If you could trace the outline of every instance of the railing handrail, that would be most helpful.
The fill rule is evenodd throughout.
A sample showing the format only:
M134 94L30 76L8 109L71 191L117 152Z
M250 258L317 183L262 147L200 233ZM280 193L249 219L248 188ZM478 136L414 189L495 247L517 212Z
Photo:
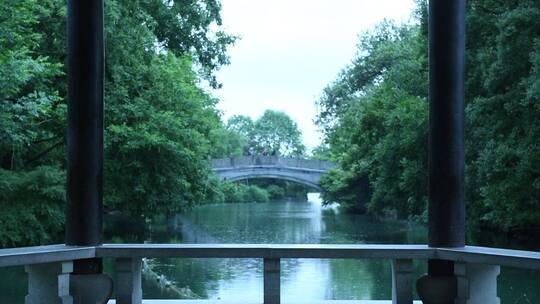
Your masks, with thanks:
M217 170L225 168L234 168L254 166L261 165L295 168L305 168L325 171L336 167L337 165L331 161L309 159L297 157L274 156L256 155L251 155L249 156L239 156L216 159L212 159L211 163L213 170Z
M540 252L499 248L472 246L467 246L460 248L436 248L436 258L440 259L479 264L487 264L504 266L529 269L540 269Z
M334 244L106 244L96 248L96 256L101 257L173 257L196 258L200 257L207 258L310 258L333 259L428 259L435 257L435 250L425 245L392 245L364 244L360 245Z
M96 247L92 246L69 246L62 244L53 245L39 246L0 249L0 267L36 264L75 260L92 258L96 257Z
M212 169L216 172L227 171L233 170L236 171L248 170L259 169L269 169L278 168L292 170L302 171L306 172L323 173L327 171L328 170L322 169L317 169L300 167L290 166L286 166L275 164L271 165L250 165L238 167L221 167Z
M442 259L462 262L497 265L531 269L540 269L540 252L485 247L467 246L460 248L432 248L425 245L360 244L225 244L106 244L94 247L70 246L60 244L54 245L0 249L0 267L44 263L102 257L167 257L190 258L313 258L336 259L414 259L418 260L433 259Z

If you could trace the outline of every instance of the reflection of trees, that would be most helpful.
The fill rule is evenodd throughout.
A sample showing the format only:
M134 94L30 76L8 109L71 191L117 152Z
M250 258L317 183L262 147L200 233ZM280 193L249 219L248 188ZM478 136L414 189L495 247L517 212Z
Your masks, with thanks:
M302 203L276 203L272 204L235 204L202 206L183 216L188 222L169 219L163 216L146 221L142 218L134 218L126 216L107 216L105 223L105 242L141 242L145 241L168 243L195 242L246 243L346 243L350 244L373 243L425 243L427 234L425 227L398 221L381 221L361 215L344 214L334 209L321 209L312 204ZM389 260L313 260L283 259L282 264L282 277L285 282L292 280L302 271L303 263L326 263L324 275L328 274L325 294L328 299L391 299L391 269ZM154 259L154 270L179 288L188 288L201 298L209 298L226 283L238 280L262 279L262 260L256 259ZM540 296L540 289L530 282L538 282L538 271L503 268L499 280L499 292L502 302L536 303ZM536 241L510 239L507 235L485 232L468 232L468 244L523 249L539 248ZM0 288L3 292L1 303L19 303L25 294L26 278L22 269L12 271L7 267L0 281ZM156 280L145 276L143 290L147 298L179 298L173 289L160 289ZM426 269L426 261L415 261L414 278L418 278ZM114 275L114 260L105 258L105 271Z
M417 240L425 237L425 228L400 222L383 222L360 215L343 214L330 209L322 209L316 204L289 202L289 203L255 204L230 204L201 206L184 215L171 218L157 217L148 222L126 219L108 223L109 230L113 231L117 241L144 241L170 243L348 243L413 243ZM179 298L178 289L185 295L192 291L196 296L191 297L211 298L228 283L245 280L262 279L262 259L152 259L154 276L144 275L144 292L147 297L158 298ZM328 270L319 274L325 276L326 289L323 293L330 299L389 299L391 292L391 270L389 261L373 260L312 260L282 259L282 279L289 284L298 276L305 276L310 267L318 265ZM156 282L162 275L162 283ZM173 287L160 288L166 285ZM165 279L168 283L162 284Z
M421 225L412 224L400 221L381 221L365 215L347 214L340 213L333 209L325 209L322 213L322 219L326 228L322 236L322 241L330 243L351 243L355 244L368 243L381 243L398 244L425 243L427 235L426 228ZM328 297L338 299L391 299L391 265L389 260L330 260L331 287L329 285ZM415 263L414 277L419 277L425 270L425 263Z
M413 261L413 282L417 282L415 281L427 272L427 262L425 261L420 261L416 260L418 261ZM414 299L419 299L418 295L417 294L416 288L413 288L413 295Z
M523 250L540 251L540 244L536 236L522 234L522 235L507 234L496 231L490 231L486 229L476 230L469 229L467 232L467 245L482 246Z
M148 230L142 217L136 217L120 214L116 215L109 215L105 216L104 227L104 238L106 242L121 243L141 243L147 240L147 236Z
M189 214L189 220L191 226L195 226L206 234L212 236L215 242L230 243L319 243L321 231L320 211L313 204L302 202L292 202L280 203L276 202L269 204L229 204L205 206L198 208ZM183 237L192 241L203 238L203 234L197 233L195 228L185 232L191 235Z
M144 287L143 289L151 296L158 294L165 298L184 299L197 299L201 298L199 295L192 291L190 286L179 286L176 282L172 280L167 276L162 273L155 272L155 259L143 259L143 285L151 286L151 290L146 290Z
M498 278L498 294L501 300L501 303L511 303L520 304L539 303L537 299L540 299L540 290L538 287L538 283L540 275L540 271L536 270L522 269L503 267L501 269L501 273Z
M426 243L427 237L427 232L425 227L421 225L402 221L394 221L388 220L382 221L365 215L341 213L333 209L324 209L322 212L322 219L326 228L322 238L327 243L346 243L351 244L374 243L401 244Z
M262 261L255 259L183 259L161 258L152 260L152 268L154 272L171 281L177 289L189 290L200 298L210 298L212 291L217 290L221 281L229 281L247 274L258 273L262 278ZM178 293L170 289L160 289L158 284L147 280L143 290L154 298L157 295L162 298L178 298Z
M378 291L377 288L382 288L379 285L383 284L384 280L382 280L377 276L384 275L384 271L373 269L373 268L381 265L380 261L357 260L351 259L339 259L335 260L328 260L330 267L330 274L329 283L327 287L326 296L329 299L348 300L363 299L361 300L372 299L382 299L379 297L375 297ZM384 300L390 297L383 297Z
M392 274L391 265L388 260L370 260L365 262L366 270L371 274L372 278L373 287L371 289L371 299L391 299L391 284Z
M27 288L28 284L23 265L16 267L8 267L2 268L2 274L0 277L0 287L1 293L0 298L0 302L5 303L24 303L24 298L27 292Z

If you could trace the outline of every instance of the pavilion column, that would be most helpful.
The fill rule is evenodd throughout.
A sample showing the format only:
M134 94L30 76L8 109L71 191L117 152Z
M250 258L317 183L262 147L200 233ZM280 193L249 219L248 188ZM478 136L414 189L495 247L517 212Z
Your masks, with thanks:
M464 104L465 60L465 0L431 0L429 4L429 161L429 247L461 247L465 245L464 165ZM428 263L428 275L418 280L418 291L425 303L453 303L456 292L456 284L453 261L431 260ZM436 299L431 299L430 294L434 294Z
M91 0L87 1L69 0L68 5L68 170L67 193L66 230L66 244L70 245L93 246L102 244L103 149L103 83L104 61L103 12L103 0ZM97 260L77 262L74 268L74 272L93 273L101 273L101 262Z
M429 136L429 245L433 247L461 247L465 245L464 167L464 92L465 70L465 0L437 0L429 2Z
M104 54L104 43L103 0L68 0L68 145L67 207L66 212L66 245L95 246L102 244L103 150L103 108ZM73 272L70 276L69 292L73 297L75 303L106 303L112 290L112 280L102 273L102 260L98 259L74 260Z

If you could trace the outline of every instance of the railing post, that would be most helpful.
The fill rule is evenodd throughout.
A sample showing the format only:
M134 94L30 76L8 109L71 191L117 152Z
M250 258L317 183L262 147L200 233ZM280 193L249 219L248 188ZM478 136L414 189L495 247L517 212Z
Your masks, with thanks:
M413 304L412 291L412 274L413 264L411 259L400 259L398 260L392 260L392 304Z
M116 281L116 304L142 304L142 289L141 284L142 274L142 260L139 258L118 258L116 261L117 276Z
M28 274L28 293L25 299L25 304L73 304L73 298L70 294L70 274L73 270L73 262L69 261L70 262L50 263L27 265L25 266L25 270Z
M280 304L280 258L264 258L264 304Z
M499 304L500 300L497 295L497 278L500 272L500 266L496 265L477 264L458 262L454 263L454 269L457 281L457 295L455 304L482 304L486 303L495 304Z

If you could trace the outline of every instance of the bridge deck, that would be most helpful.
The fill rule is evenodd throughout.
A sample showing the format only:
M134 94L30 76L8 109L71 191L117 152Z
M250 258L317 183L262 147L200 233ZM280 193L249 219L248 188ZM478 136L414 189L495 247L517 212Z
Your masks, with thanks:
M327 161L296 158L290 158L278 156L258 156L243 156L212 160L212 169L221 179L233 182L236 181L255 178L266 178L281 179L299 183L315 189L320 190L319 184L321 176L330 169L336 167L336 164Z
M285 167L309 169L323 171L336 167L336 164L328 161L320 160L315 160L299 158L294 158L278 156L268 156L257 155L253 156L242 156L220 159L216 159L212 160L212 167L214 170L244 167L263 166L270 166Z

